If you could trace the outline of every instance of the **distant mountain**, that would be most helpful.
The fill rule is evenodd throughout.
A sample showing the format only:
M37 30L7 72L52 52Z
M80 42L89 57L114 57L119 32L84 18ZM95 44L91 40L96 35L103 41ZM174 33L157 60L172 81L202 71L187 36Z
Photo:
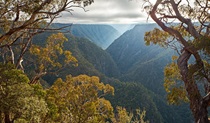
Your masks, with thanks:
M161 123L164 121L156 105L153 100L156 100L152 97L155 97L151 91L150 91L141 84L139 83L129 82L125 83L113 78L114 77L118 77L119 75L119 70L118 70L116 65L109 54L93 43L88 40L89 39L75 37L69 34L65 34L69 41L64 43L64 49L69 50L72 52L73 56L75 56L79 62L79 66L77 67L67 67L56 76L50 75L45 76L43 79L49 83L52 84L57 77L62 77L64 80L66 75L71 74L72 76L76 76L82 74L86 74L90 76L99 76L102 82L112 85L115 89L115 93L114 96L109 96L105 98L109 99L114 107L118 106L122 106L127 108L128 111L132 111L137 108L145 109L147 112L147 116L146 118L153 121L157 123ZM46 33L38 35L34 38L34 42L35 42L40 45L43 45L44 41L51 33Z
M99 76L102 82L112 85L115 89L115 94L116 95L107 97L111 102L114 107L119 106L127 107L128 111L133 111L133 109L139 108L147 110L147 119L150 120L154 121L155 123L159 123L164 122L164 121L160 112L157 106L154 102L155 98L152 98L156 96L155 95L141 84L132 82L133 83L125 83L113 78L114 77L118 77L119 75L119 71L114 61L108 53L97 46L93 43L86 39L82 38L73 37L69 35L66 35L69 40L70 41L65 43L65 48L70 50L73 54L77 58L79 62L79 66L75 68L69 68L64 71L70 73L74 76L81 74L86 74L91 76L94 75Z
M164 75L163 70L166 65L171 62L171 56L177 53L170 49L165 49L158 46L159 45L154 45L146 46L144 40L144 33L153 29L158 26L154 24L143 24L141 25L137 25L132 29L126 32L118 38L108 47L106 51L109 52L112 57L116 63L119 69L122 74L120 78L119 76L120 81L133 81L141 84L148 89L154 93L158 95L158 96L153 97L155 103L158 109L161 113L162 117L166 123L171 122L169 123L175 122L183 123L191 121L191 115L189 110L186 105L178 108L173 106L168 106L166 103L166 93L163 86L164 80ZM182 115L185 115L188 114L185 118L182 118Z
M49 75L44 77L44 80L51 84L58 77L64 78L66 74L71 74L72 76L76 76L80 74L86 74L92 76L99 76L102 82L112 85L115 89L115 95L106 97L110 100L114 107L117 106L122 106L126 107L130 112L137 108L145 109L147 111L146 118L152 123L184 123L190 121L189 113L188 108L181 108L173 107L168 105L165 99L165 95L163 87L163 68L166 64L170 62L171 51L160 48L157 46L145 46L143 39L144 32L150 28L156 27L157 26L152 24L150 25L137 25L132 29L126 32L112 43L112 44L106 51L101 48L91 41L85 38L81 37L75 37L69 33L65 33L65 34L69 41L64 43L64 48L71 51L76 58L78 59L79 63L79 67L68 67L64 69L61 73L56 76ZM35 36L34 41L38 44L43 45L43 43L46 39L51 33L46 33Z
M158 46L145 46L144 41L144 34L145 32L153 29L153 28L157 26L154 24L151 24L147 25L138 25L136 26L132 29L126 32L117 39L108 47L106 51L110 53L110 54L113 58L119 67L121 71L122 72L124 73L125 72L136 63L140 61L139 59L145 60L149 59L147 58L148 54L150 55L152 54L148 52L155 52L160 49ZM156 55L155 53L154 56Z
M85 38L76 37L68 33L64 33L68 40L67 42L64 42L64 46L63 44L65 50L70 50L72 53L77 59L79 63L79 66L75 68L66 68L65 73L71 72L70 73L73 75L85 74L92 75L99 75L98 72L99 72L107 76L108 77L115 77L120 75L118 68L111 56L105 51L101 48L92 42ZM35 36L36 37L32 40L35 40L36 44L43 45L43 44L49 35L52 34L51 32L47 33L48 32ZM67 74L63 74L64 76Z
M156 88L157 92L163 89L163 85L157 83L162 81L163 77L159 76L159 80L155 81L158 76L162 71L163 65L160 69L158 64L156 65L158 69L153 66L149 66L149 64L142 70L143 74L138 73L142 68L137 68L137 70L130 69L128 73L132 73L129 75L124 75L130 77L137 78L140 76L143 78L140 80L132 81L132 79L127 79L123 78L120 79L128 82L125 83L113 78L114 77L116 78L120 76L117 66L114 61L108 53L97 46L93 43L86 39L82 38L73 37L67 34L69 41L65 43L65 48L70 50L77 58L79 62L79 66L76 68L70 68L65 70L73 75L86 74L91 75L89 76L95 75L100 77L102 82L107 83L111 85L115 88L115 95L108 98L106 98L110 100L114 107L119 106L119 105L125 107L131 111L137 108L145 109L147 112L147 117L151 122L158 123L168 122L175 123L179 122L184 123L189 120L189 117L184 117L187 119L182 119L182 114L188 112L181 109L180 114L176 112L177 107L172 107L167 104L164 98L156 94L153 90L151 91L152 88ZM153 63L152 60L157 61L160 63L167 59L160 61L159 57L161 58L167 54L171 54L168 52L164 52L163 56L157 56L152 59L150 63ZM145 79L149 79L154 82L145 84ZM148 72L148 77L146 71L144 74L144 69L151 70L155 70L152 72ZM157 75L150 75L157 72ZM150 87L146 84L150 84ZM137 66L139 64L137 61ZM135 64L134 67L135 69Z
M66 24L56 23L52 26L59 27L64 27L69 25L70 26L66 28L63 30L70 31L71 34L77 37L80 37L85 38L96 44L98 46L102 48L102 49L106 49L113 41L121 35L120 32L111 26L110 25L92 24Z
M164 66L170 62L172 51L168 49L164 49L156 45L146 46L144 42L144 33L147 31L151 30L156 27L158 26L154 24L141 24L143 25L138 25L136 26L132 29L126 32L117 39L107 48L107 53L108 51L116 63L120 71L123 75L120 79L127 81L137 81L142 82L143 85L157 93L164 93L163 86L162 87L163 81L163 70ZM155 86L157 88L153 88L151 85ZM152 81L156 81L159 80L158 82L154 82Z
M67 35L65 36L70 40L64 44L65 49L72 51L73 55L77 58L79 62L79 66L76 68L75 69L76 71L80 69L81 74L85 74L89 71L91 71L95 69L107 76L110 77L119 76L119 71L114 61L110 55L102 49L87 39L83 38L78 38L73 36ZM89 63L89 67L85 68L87 69L81 68L79 67L84 66L82 67L87 66ZM90 70L85 70L88 69ZM83 72L85 73L82 73Z
M121 35L128 30L132 29L135 25L136 24L111 24L111 26L115 28Z

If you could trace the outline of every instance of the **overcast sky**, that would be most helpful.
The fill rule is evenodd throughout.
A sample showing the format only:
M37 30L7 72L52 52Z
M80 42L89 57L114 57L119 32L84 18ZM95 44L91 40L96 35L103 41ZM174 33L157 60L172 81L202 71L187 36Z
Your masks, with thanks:
M57 22L68 23L78 23L105 24L127 24L146 23L147 21L147 17L146 12L142 11L142 1L144 0L95 0L93 4L87 7L84 8L89 11L85 12L84 11L84 10L80 8L74 8L74 10L71 15L68 13L63 13L62 16Z

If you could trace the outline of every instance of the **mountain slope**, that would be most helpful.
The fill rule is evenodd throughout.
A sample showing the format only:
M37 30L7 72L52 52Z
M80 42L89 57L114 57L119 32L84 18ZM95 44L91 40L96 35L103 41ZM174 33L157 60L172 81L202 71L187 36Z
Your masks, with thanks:
M79 63L79 67L68 67L66 68L60 73L56 76L50 75L44 77L44 80L51 84L58 77L62 77L64 80L66 75L71 74L72 76L76 76L82 74L86 74L90 76L99 76L102 82L112 85L115 89L115 94L116 95L107 97L110 100L114 107L118 106L122 106L127 108L129 112L133 109L139 108L144 109L147 111L147 119L149 120L151 119L157 123L159 123L163 122L163 119L156 105L153 100L155 100L153 95L150 91L141 84L132 82L133 83L128 83L120 82L119 80L112 78L106 77L109 76L116 76L117 70L116 66L111 58L108 53L97 46L93 43L86 39L82 38L75 37L68 34L66 34L66 37L70 40L63 45L66 50L70 50L77 59ZM50 33L46 33L40 35L34 39L38 44L43 45L44 40L50 35ZM106 74L107 76L104 75Z
M162 85L163 83L163 70L164 66L170 62L172 51L167 49L164 49L156 45L146 46L144 42L144 33L147 31L151 30L155 27L158 27L154 24L147 24L143 25L138 25L136 26L132 29L126 32L112 43L107 49L107 53L108 51L116 63L119 69L123 75L120 80L127 81L138 81L140 82L148 88L152 90L156 93L164 93L164 90Z
M142 61L146 61L150 59L150 57L153 57L157 55L155 54L152 56L152 53L149 52L154 52L156 53L163 49L161 49L157 46L145 46L144 41L144 35L145 31L148 31L153 29L157 25L151 24L147 25L138 25L136 26L132 29L126 32L117 39L108 47L106 51L110 53L110 54L117 64L122 73L126 72L129 68L137 62Z
M71 34L77 37L82 37L87 39L94 43L98 46L102 48L102 49L106 49L114 40L120 36L120 34L116 29L109 25L93 24L65 24L57 23L52 26L57 27L64 27L69 25L69 27L67 27L63 30L70 31Z
M175 109L167 105L166 101L163 97L156 94L148 84L152 84L145 80L155 73L153 72L157 72L157 75L152 76L152 81L156 81L156 83L152 85L159 89L160 85L162 87L159 80L157 82L154 77L159 77L160 75L159 70L163 68L156 69L154 63L160 59L162 59L166 52L162 53L161 50L159 55L150 56L148 50L148 54L140 54L144 57L140 60L139 60L134 57L139 55L135 51L135 49L133 53L127 54L131 56L126 56L122 53L122 57L124 61L118 61L120 62L129 62L129 57L133 58L132 64L129 64L125 71L123 76L119 77L122 80L128 81L127 83L121 82L119 80L112 78L108 77L117 77L119 76L119 72L118 68L114 62L114 60L110 58L110 55L100 48L93 43L92 43L87 39L83 38L79 38L66 33L66 37L70 40L64 44L64 48L71 51L76 58L77 58L79 62L79 66L75 68L76 67L69 67L56 76L49 75L44 78L46 81L51 82L58 77L64 78L68 73L74 76L81 74L86 74L92 76L94 75L99 76L102 82L107 83L115 87L115 96L111 97L108 97L113 105L114 106L123 106L130 110L137 108L145 109L147 112L147 117L151 122L160 123L164 122L168 123L169 122L174 123L178 122L183 123L187 121L182 119L182 114L187 114L185 110L180 109L178 114ZM38 36L36 40L39 40L39 44L41 45L49 34L43 34ZM160 50L151 48L151 53L155 53ZM139 33L131 35L136 39L138 39ZM144 69L148 70L149 77L145 77L147 74ZM129 48L125 51L129 51L130 46L129 42L124 42L128 44ZM138 77L143 78L142 81L138 80ZM132 38L126 35L131 42ZM132 82L131 80L136 80L136 82ZM184 112L179 114L180 110ZM137 72L142 71L142 74ZM134 42L135 46L138 44ZM153 73L149 71L152 69ZM145 52L147 49L145 46ZM145 69L141 68L145 66ZM133 55L133 54L137 54L138 55ZM157 89L156 92L159 92Z
M182 123L189 122L191 119L189 108L186 108L186 106L181 106L178 111L176 107L167 105L166 94L163 84L164 82L164 75L163 71L165 66L166 65L171 62L171 55L177 54L173 50L167 49L162 48L156 45L146 46L144 42L144 32L151 30L155 27L158 27L154 24L147 24L143 25L137 25L132 29L126 32L117 39L107 48L107 53L108 51L113 58L122 74L119 79L122 81L134 81L140 83L145 87L159 96L153 98L157 107L161 114L165 122L174 122L174 123L178 122ZM181 118L182 116L188 114L185 118ZM170 115L167 114L170 113Z
M93 70L93 68L99 71L109 77L119 76L119 71L115 63L109 54L93 43L88 40L84 38L78 38L67 35L67 38L70 39L69 42L64 43L65 49L72 51L73 55L77 58L79 62L79 66L75 69L80 69L80 65L87 64L91 64L91 67L87 67L88 71ZM85 70L83 67L83 71ZM84 62L86 63L81 63Z
M68 33L64 33L68 40L67 42L64 42L64 46L63 44L65 50L70 50L74 56L78 59L79 65L78 67L69 69L70 68L65 68L68 69L71 71L71 69L74 69L74 73L73 70L71 73L74 75L85 74L90 73L90 75L98 75L98 71L103 74L104 74L109 77L119 76L119 71L115 63L110 55L105 51L96 45L85 38L79 38L72 35ZM52 34L51 32L46 32L35 37L33 40L35 40L36 44L43 45L48 36Z
M108 64L108 60L106 60L110 57L104 57L107 53L103 50L92 43L86 39L80 38L73 38L64 46L68 49L72 51L79 61L79 64L78 68L71 68L71 70L66 70L76 76L75 72L79 72L76 74L87 74L91 76L96 75L100 77L102 82L107 83L111 85L115 88L115 95L113 96L109 96L108 98L111 102L114 107L118 106L122 106L127 108L128 110L132 111L132 109L140 108L143 109L147 110L147 119L150 120L152 119L154 122L159 123L164 122L164 121L161 114L153 100L157 100L152 97L156 97L150 91L141 84L139 83L127 83L121 82L118 80L104 76L101 72L103 73L103 69L99 69L100 67L100 63L104 64ZM112 76L117 76L117 70L114 65L106 68L109 72L105 73L105 75L111 76L110 74L112 73ZM81 60L80 59L82 58L82 62L80 62Z

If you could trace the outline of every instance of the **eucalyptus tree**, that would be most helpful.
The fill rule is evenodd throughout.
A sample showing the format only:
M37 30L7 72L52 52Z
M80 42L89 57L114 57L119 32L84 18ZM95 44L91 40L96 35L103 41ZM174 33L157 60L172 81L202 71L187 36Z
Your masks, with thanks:
M25 60L24 57L25 54L33 44L32 40L34 36L40 33L51 30L59 30L54 28L52 28L51 25L55 19L62 17L61 13L65 12L69 13L69 19L74 7L79 7L84 8L84 7L93 3L93 0L1 0L0 3L0 52L1 60L5 63L12 62L10 63L15 64L16 68L24 70L24 67L22 63Z
M47 97L46 101L48 102L49 110L48 114L47 115L46 122L54 122L52 121L59 122L81 123L105 123L107 119L113 117L113 107L112 107L110 102L104 98L105 95L110 94L114 94L114 88L108 84L104 84L100 81L98 77L94 76L91 77L86 75L81 75L74 77L73 78L71 75L67 76L65 81L63 81L60 77L47 91Z
M48 110L47 104L44 99L45 93L39 85L34 85L32 86L28 84L29 80L27 76L20 70L16 69L14 65L12 64L2 64L1 62L0 67L0 76L1 74L0 81L0 122L8 123L19 122L41 122L44 116L47 114Z
M207 109L210 103L210 66L209 62L210 48L209 50L210 44L210 12L210 1L208 0L157 0L153 3L149 0L145 0L145 5L144 9L148 12L149 16L160 26L162 30L156 28L152 31L146 33L145 38L146 44L154 43L164 47L170 47L176 50L178 55L176 59L175 55L173 58L173 63L165 67L165 81L164 85L168 93L168 98L170 103L177 103L181 101L189 101L191 110L194 117L196 123L208 123L208 113Z
M34 83L42 74L46 72L46 64L49 63L53 66L59 66L61 65L51 58L57 58L56 54L57 55L63 54L67 58L63 61L67 63L77 61L71 54L71 52L62 50L62 43L67 40L63 35L59 33L53 35L49 37L47 42L47 46L43 47L39 47L33 44L32 40L34 36L45 31L54 30L59 30L51 28L51 25L55 19L61 17L61 12L67 12L71 13L73 7L80 7L82 8L92 3L92 0L1 0L0 3L0 61L4 63L0 65L0 122L10 123L15 122L42 122L43 118L48 111L48 108L44 99L44 91L41 87L37 90L38 84L30 85L29 82ZM24 57L27 51L30 51L37 58L33 61L41 60L38 63L37 73L30 81L24 72L24 67L22 62L26 61Z

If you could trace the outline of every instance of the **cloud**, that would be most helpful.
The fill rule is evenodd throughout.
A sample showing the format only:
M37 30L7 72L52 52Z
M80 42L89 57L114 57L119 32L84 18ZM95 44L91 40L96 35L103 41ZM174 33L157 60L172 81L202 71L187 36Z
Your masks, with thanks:
M71 15L68 13L62 13L62 17L57 20L58 22L67 23L133 23L146 22L146 13L142 11L142 0L95 0L95 1L92 5L85 7L85 10L87 10L87 12L80 8L73 8L74 10Z

